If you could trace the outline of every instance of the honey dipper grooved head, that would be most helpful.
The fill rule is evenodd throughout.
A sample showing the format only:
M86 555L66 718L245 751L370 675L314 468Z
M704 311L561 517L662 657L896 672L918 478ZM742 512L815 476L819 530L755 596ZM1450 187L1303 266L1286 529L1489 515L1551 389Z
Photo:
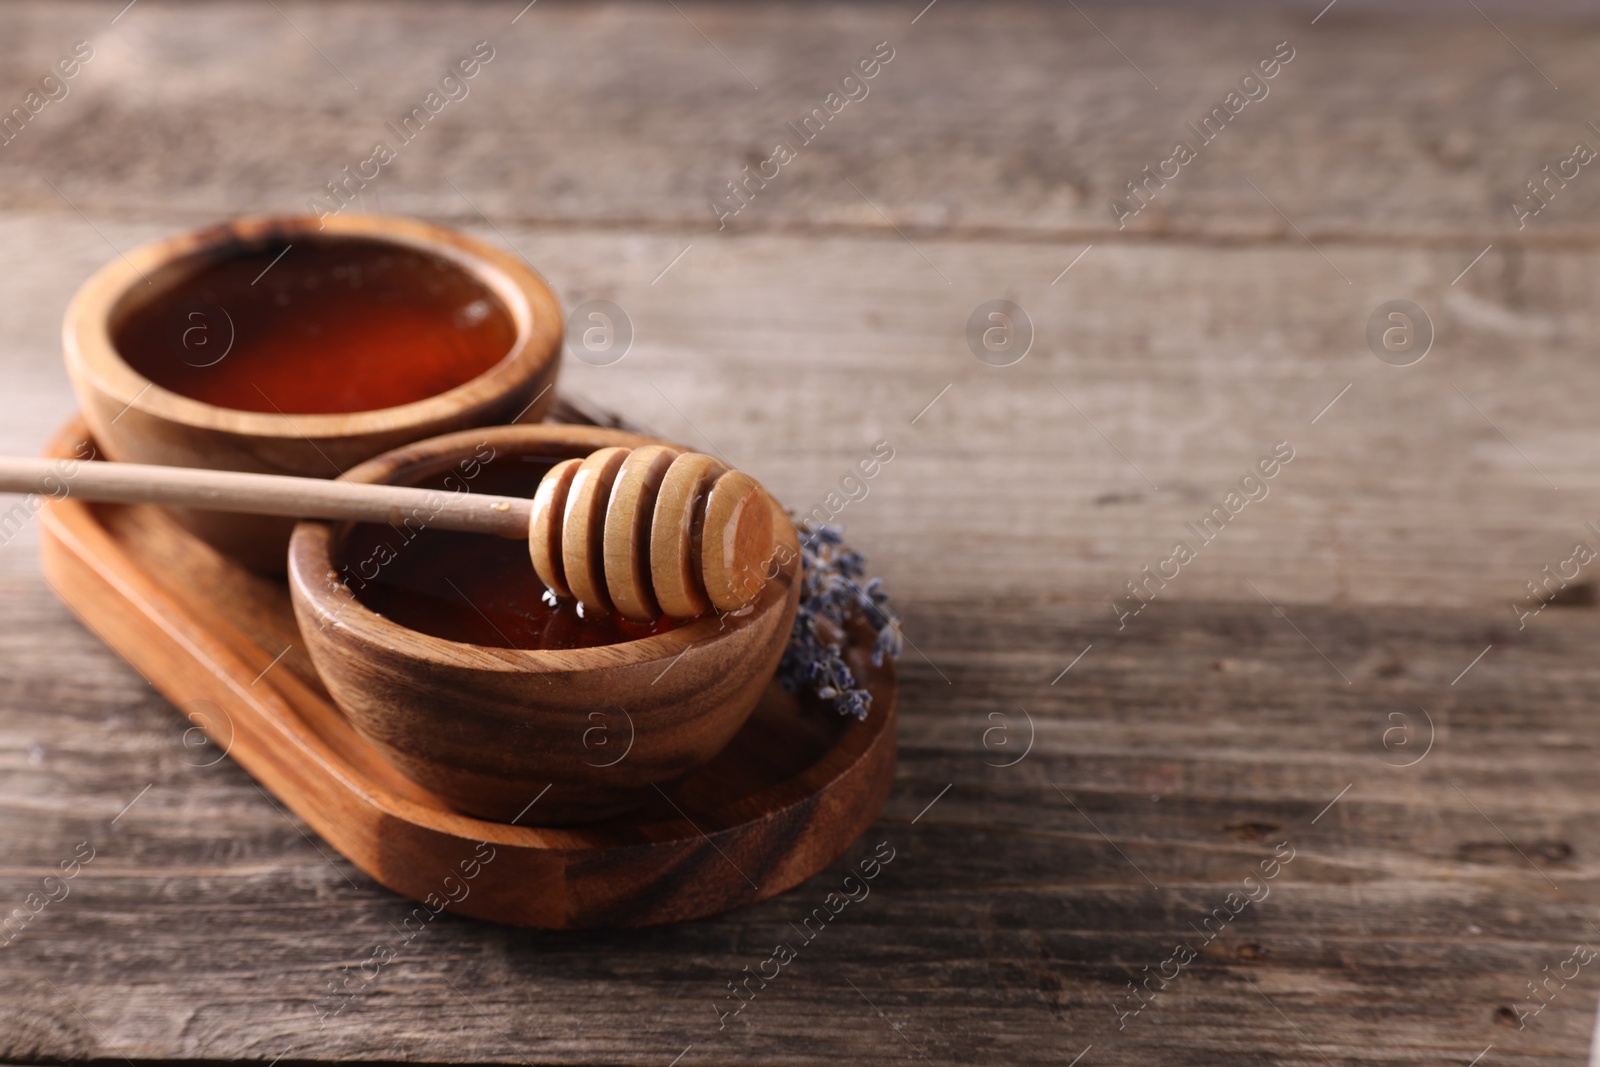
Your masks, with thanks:
M661 617L693 618L712 608L733 613L753 603L764 587L778 538L774 505L757 481L705 455L654 445L633 450L612 447L556 464L544 477L534 498L529 529L530 556L541 581L559 596L574 596L590 611L613 611L634 622L652 622Z
M663 613L678 618L688 618L704 613L710 606L699 571L699 562L695 548L702 531L705 500L716 480L727 470L713 458L699 453L687 453L674 460L667 472L657 497L651 526L650 553L652 585Z
M602 612L611 610L612 603L607 589L603 564L605 519L617 473L631 452L627 448L611 447L598 450L582 461L573 477L562 519L561 549L566 580L574 596L588 608Z
M764 569L774 548L773 510L761 485L740 471L728 471L715 482L708 497L701 541L701 576L712 605L722 611L737 611L752 603L765 584Z
M571 483L582 461L578 459L569 459L557 464L542 477L533 501L529 532L530 552L535 570L541 581L558 596L568 597L572 595L565 578L561 549L562 520Z
M646 623L655 621L663 613L653 590L650 559L651 529L659 491L668 470L680 453L679 449L656 445L635 449L622 464L614 482L604 525L604 570L607 588L617 612L631 621Z

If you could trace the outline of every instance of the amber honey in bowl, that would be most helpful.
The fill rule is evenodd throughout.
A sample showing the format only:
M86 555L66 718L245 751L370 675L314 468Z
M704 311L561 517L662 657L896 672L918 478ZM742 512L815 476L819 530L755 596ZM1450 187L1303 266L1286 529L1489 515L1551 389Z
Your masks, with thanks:
M585 613L576 601L551 595L533 569L526 539L515 540L429 528L425 521L402 521L394 525L356 524L344 540L339 577L366 608L409 629L438 638L473 645L522 649L573 649L613 644L663 633L685 623L665 618L649 624L634 623L611 612ZM410 483L444 493L465 492L532 498L542 477L561 457L499 454L487 442L456 466Z
M365 237L298 237L217 251L151 279L159 290L153 298L142 298L112 324L112 341L124 360L139 374L171 392L220 407L289 415L361 412L401 406L447 392L487 372L509 353L517 337L516 323L498 296L467 270L443 256L420 248Z

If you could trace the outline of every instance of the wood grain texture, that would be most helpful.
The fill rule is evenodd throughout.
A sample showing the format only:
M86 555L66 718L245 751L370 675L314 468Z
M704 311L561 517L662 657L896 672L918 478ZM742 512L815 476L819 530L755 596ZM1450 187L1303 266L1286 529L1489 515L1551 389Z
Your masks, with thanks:
M356 215L326 218L301 216L233 221L178 235L118 255L88 279L72 298L63 325L63 349L69 377L101 453L112 460L331 479L365 459L414 440L477 426L544 417L558 373L562 325L558 301L536 272L506 251L428 223ZM372 239L425 252L470 274L500 299L516 325L515 340L503 359L478 376L440 394L391 408L335 414L288 414L282 411L247 411L219 406L168 390L141 375L121 356L112 338L118 316L152 287L168 286L195 262L283 242L320 240L323 236ZM185 508L175 513L195 535L264 573L280 573L292 521Z
M442 639L437 631L419 632L372 608L353 591L351 563L361 572L349 524L308 523L297 526L288 551L288 589L304 644L332 698L358 732L408 776L462 811L502 822L514 821L547 786L551 794L539 803L539 826L590 823L637 808L723 751L764 697L792 632L800 590L800 560L791 554L747 615L702 617L636 640L576 648L489 647ZM352 480L423 485L443 491L466 458L490 467L531 457L564 460L585 455L572 491L588 497L580 508L567 507L567 533L589 526L584 509L603 520L611 479L631 449L658 442L611 428L559 425L487 427L423 441L385 454L347 473ZM575 575L582 558L564 551L565 572L576 594L587 597ZM403 538L382 561L408 551ZM494 574L491 583L515 583L516 576Z
M547 830L546 810L577 810L579 802L558 803L571 784L558 780L528 788L522 809L498 823L478 821L452 810L425 789L404 779L358 731L367 724L331 708L321 679L277 667L271 648L302 640L302 632L284 626L265 647L242 640L240 622L262 626L281 619L286 592L272 583L262 590L276 609L258 613L252 600L216 595L251 576L195 542L169 518L148 508L92 508L63 500L44 513L44 560L52 585L98 634L134 664L158 678L160 688L207 736L187 740L235 760L372 877L423 905L406 932L444 912L553 929L611 928L683 920L776 894L832 860L864 830L887 793L894 766L893 668L876 668L869 683L884 713L866 724L829 719L826 706L803 706L766 684L755 715L739 714L737 735L722 751L709 753L703 776L667 781L623 819L574 830ZM613 770L635 751L654 761L655 735L685 715L665 706L637 709L639 725ZM559 749L560 728L543 730L540 747ZM868 654L856 648L851 659L867 676ZM81 423L61 439L68 451L81 436ZM588 705L610 709L628 703L620 697ZM456 714L465 722L472 713L464 698ZM761 664L757 680L770 683L770 665ZM181 571L162 570L172 559L185 561ZM567 688L584 692L578 670ZM545 711L530 701L530 717Z
M604 299L625 309L634 339L621 361L566 359L562 386L748 472L796 510L835 513L907 614L900 776L883 818L861 847L898 849L879 879L723 1030L716 1007L870 852L854 855L787 895L717 920L629 935L542 935L441 918L320 1029L313 1008L405 918L403 903L324 855L231 764L183 746L187 721L71 621L39 580L31 523L0 550L0 886L18 902L83 839L101 853L0 957L7 1058L364 1059L628 1064L982 1062L1098 1064L1368 1063L1582 1063L1600 982L1590 964L1519 1030L1532 982L1596 937L1595 616L1581 586L1520 628L1509 603L1600 521L1596 205L1591 167L1518 231L1511 198L1600 118L1596 23L1589 7L1443 3L1300 5L1082 6L957 3L855 6L571 4L449 6L176 5L143 0L111 27L118 6L21 4L0 10L0 88L16 102L77 39L93 38L98 56L0 157L0 447L32 453L74 407L59 360L59 316L75 286L121 248L228 215L300 208L482 38L497 56L363 197L367 208L444 220L527 255L569 308ZM1120 232L1107 204L1282 39L1298 50L1270 90ZM710 202L882 40L897 50L878 78L720 232ZM1296 458L1123 630L1111 605L1280 440ZM1127 992L1286 839L1297 856L1154 1003L1117 1029ZM1374 360L1362 335L1375 307L1398 297L1423 305L1438 332L1428 358L1404 370ZM964 333L976 306L1000 297L1026 308L1036 336L1025 360L1002 368L974 360ZM881 440L894 458L865 479L859 465Z
M102 462L85 466L80 463L63 467L60 459L0 457L0 493L47 496L70 493L77 500L102 503L144 503L262 515L383 523L395 516L421 510L430 513L430 526L508 537L521 537L531 522L531 502L525 498L481 496L469 499L441 499L425 490L402 486L368 485L332 480L251 474L200 468Z

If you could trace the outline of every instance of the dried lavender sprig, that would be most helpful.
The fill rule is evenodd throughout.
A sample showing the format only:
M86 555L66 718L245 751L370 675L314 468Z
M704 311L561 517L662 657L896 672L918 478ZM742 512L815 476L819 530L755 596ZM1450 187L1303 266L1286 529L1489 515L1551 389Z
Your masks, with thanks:
M865 577L866 559L843 544L843 527L823 525L801 537L803 573L800 601L790 641L777 672L781 685L788 692L807 686L820 698L833 701L840 712L865 720L872 704L871 692L860 686L842 655L845 636L854 620L865 621L876 633L870 662L881 666L885 656L897 660L901 650L901 620L891 607L881 579L873 578L862 585L856 580Z

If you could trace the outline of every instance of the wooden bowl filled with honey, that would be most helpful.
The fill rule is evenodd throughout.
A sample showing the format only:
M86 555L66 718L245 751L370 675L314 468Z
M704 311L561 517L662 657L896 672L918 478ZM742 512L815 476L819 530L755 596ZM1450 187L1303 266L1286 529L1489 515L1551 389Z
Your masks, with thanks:
M69 307L63 331L66 362L83 414L104 456L118 461L329 478L398 445L474 426L542 419L552 398L564 330L558 301L539 276L514 256L448 229L391 217L343 215L243 220L157 242L111 261L84 284ZM259 571L282 573L292 521L179 509L178 520L212 546Z
M349 471L346 480L430 488L441 502L379 523L303 522L295 530L288 556L291 598L306 646L329 692L357 730L407 776L467 814L525 825L577 825L621 814L711 760L737 734L772 679L794 623L800 587L800 562L792 522L752 479L703 457L636 434L593 427L545 424L464 431L396 449ZM531 538L447 531L429 523L444 500L461 493L533 498ZM723 561L759 557L763 572L752 578Z

